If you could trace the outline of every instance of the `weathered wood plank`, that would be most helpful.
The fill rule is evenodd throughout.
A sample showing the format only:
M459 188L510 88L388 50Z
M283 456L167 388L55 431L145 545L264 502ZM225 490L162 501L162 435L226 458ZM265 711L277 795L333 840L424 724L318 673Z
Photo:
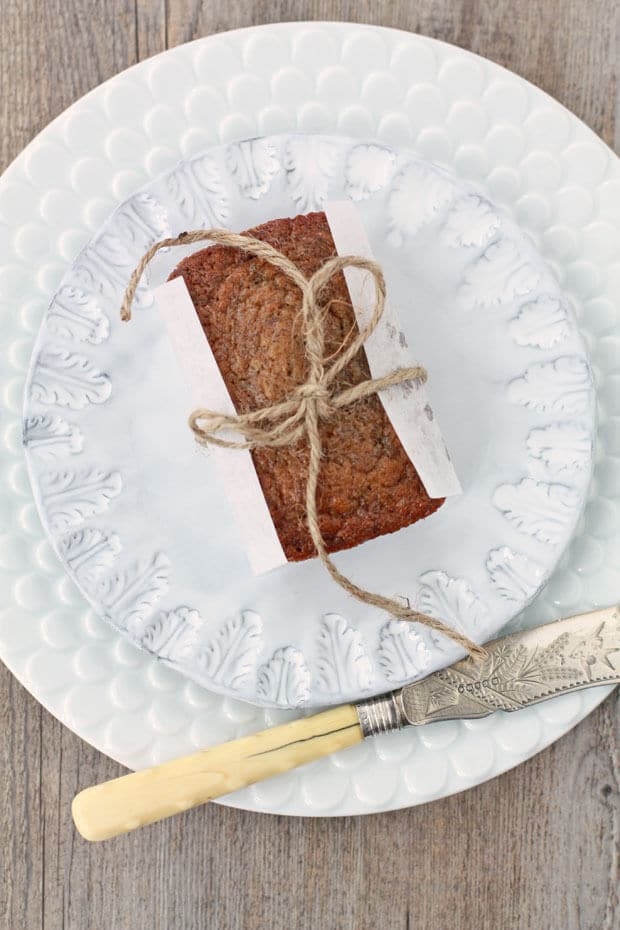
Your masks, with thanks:
M160 52L169 47L167 24L167 0L135 0L136 60L142 60Z
M92 0L88 2L51 0L2 0L0 23L0 171L53 118L90 89L136 61L134 0Z

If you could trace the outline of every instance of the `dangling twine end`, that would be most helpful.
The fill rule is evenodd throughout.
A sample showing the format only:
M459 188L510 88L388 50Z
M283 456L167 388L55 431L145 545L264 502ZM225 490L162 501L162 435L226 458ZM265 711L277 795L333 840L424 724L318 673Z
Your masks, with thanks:
M482 646L478 644L473 643L469 650L469 653L472 659L479 662L483 661L489 656L489 652Z

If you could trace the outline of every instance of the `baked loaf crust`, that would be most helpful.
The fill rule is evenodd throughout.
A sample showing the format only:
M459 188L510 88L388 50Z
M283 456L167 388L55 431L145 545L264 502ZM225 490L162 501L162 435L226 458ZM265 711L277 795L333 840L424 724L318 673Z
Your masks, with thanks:
M282 400L307 378L307 365L299 318L302 295L292 282L271 264L234 249L217 245L201 250L182 261L169 278L183 277L238 414L244 413ZM329 552L345 549L386 533L393 532L431 514L441 506L443 499L431 500L400 443L378 397L373 395L341 410L320 424L323 455L317 500L320 528ZM307 526L305 511L305 489L308 472L308 446L304 439L292 447L253 450L253 461L279 538L288 561L304 560L316 554ZM269 243L293 260L308 278L336 251L324 212L274 220L247 232ZM328 310L325 322L325 358L331 357L357 326L343 274L338 275L324 288L324 301ZM371 376L363 349L342 372L334 385L337 392Z

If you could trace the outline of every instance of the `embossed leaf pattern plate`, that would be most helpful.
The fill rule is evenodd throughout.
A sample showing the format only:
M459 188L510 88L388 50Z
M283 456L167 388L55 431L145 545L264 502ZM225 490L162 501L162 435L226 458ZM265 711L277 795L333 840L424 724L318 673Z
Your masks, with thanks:
M434 517L336 557L347 573L384 594L401 593L423 610L475 638L488 639L531 600L555 567L581 513L591 472L594 391L589 366L568 301L525 233L472 186L425 161L381 145L324 135L282 134L218 146L184 161L125 202L77 257L48 307L35 348L25 402L24 439L37 504L56 551L97 612L136 643L205 686L259 703L289 707L338 702L385 690L439 667L458 655L447 640L354 601L335 586L318 560L286 566L254 578L239 542L225 494L208 456L196 454L181 380L146 280L136 301L141 312L130 327L119 322L118 309L128 276L151 243L185 229L223 224L236 231L273 218L321 208L328 198L355 200L375 254L386 271L390 298L398 310L404 337L429 369L431 394L464 487L463 496L449 499ZM155 284L181 257L173 252L150 277Z
M619 431L617 310L614 302L620 281L619 241L620 175L617 159L589 130L546 95L498 67L461 50L402 32L343 24L286 24L211 37L166 53L125 72L79 101L41 134L6 172L0 183L0 234L3 242L0 293L3 332L2 397L2 472L0 559L3 587L13 599L0 613L1 657L41 702L81 736L130 767L139 767L276 722L293 712L264 709L205 690L133 646L87 608L42 533L31 493L22 449L21 402L33 340L51 298L78 253L113 210L148 181L207 148L265 134L295 131L334 134L408 151L472 183L529 233L574 308L594 366L599 404L595 481L573 543L547 586L521 619L532 624L614 600L620 586ZM387 736L300 771L231 796L227 804L291 814L353 814L416 804L466 788L517 764L565 732L604 696L604 690L566 697L519 714L457 724L448 723ZM110 341L95 309L82 356ZM57 422L50 431L80 456L80 434ZM120 556L122 540L110 537L102 560L104 572ZM95 377L89 389L96 394L106 389Z

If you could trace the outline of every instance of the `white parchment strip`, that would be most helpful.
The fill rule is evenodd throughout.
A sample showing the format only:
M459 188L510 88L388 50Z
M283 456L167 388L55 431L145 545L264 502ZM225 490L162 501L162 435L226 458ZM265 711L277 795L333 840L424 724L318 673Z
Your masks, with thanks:
M430 498L450 497L461 492L461 486L448 454L439 426L429 403L425 386L406 382L391 387L378 395L404 449L417 471ZM407 346L395 311L387 301L383 315L377 327L364 345L372 377L377 378L387 374L397 368L408 367L415 363ZM349 201L334 201L326 204L324 208L338 255L353 255L373 259L369 241L355 205ZM344 273L359 328L363 328L370 320L375 304L375 282L367 271L348 267Z
M192 409L204 407L226 414L235 415L236 411L191 299L183 278L178 277L154 289L155 296L171 342L185 380ZM254 574L260 574L288 563L277 534L249 451L227 449L210 445L209 454L215 465L234 514L241 540Z

